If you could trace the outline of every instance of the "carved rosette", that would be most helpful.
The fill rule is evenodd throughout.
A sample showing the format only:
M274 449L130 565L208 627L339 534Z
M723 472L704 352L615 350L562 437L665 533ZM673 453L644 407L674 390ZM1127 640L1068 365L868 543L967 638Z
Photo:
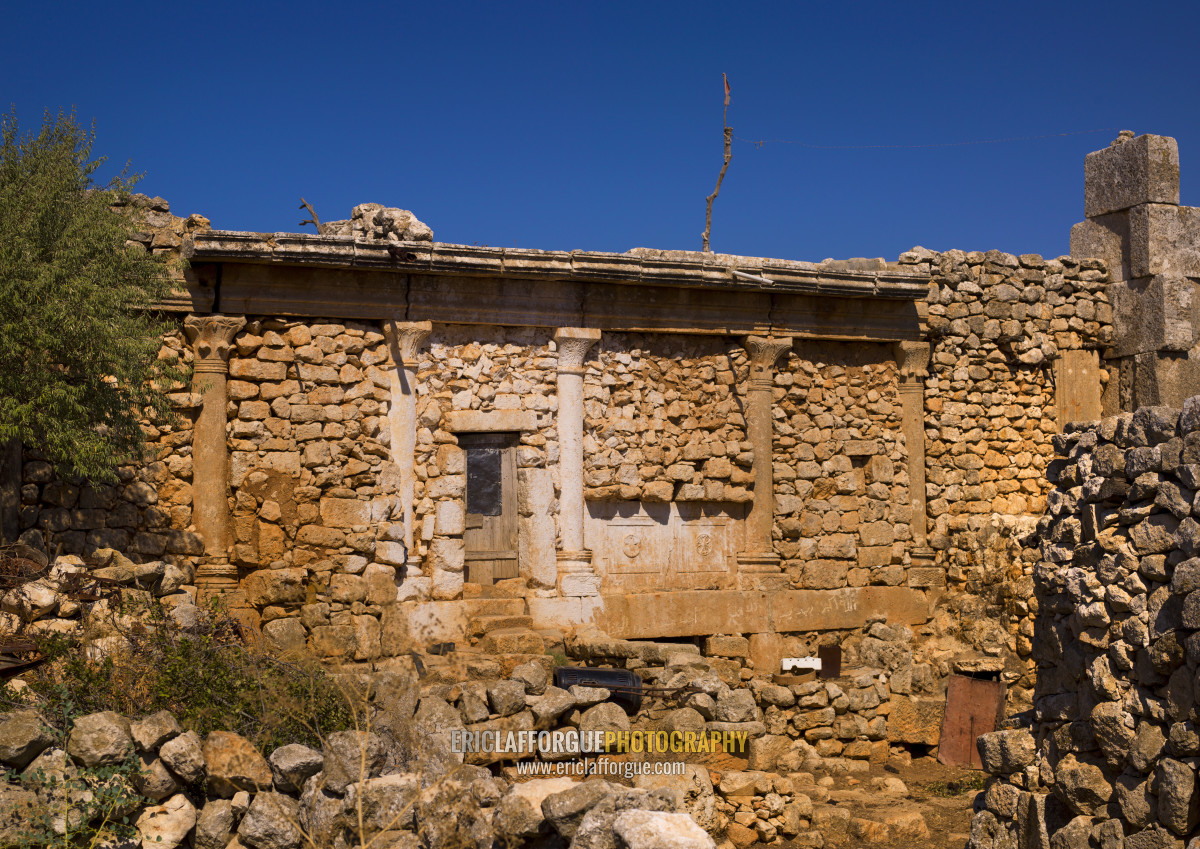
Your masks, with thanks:
M417 364L417 353L432 332L432 325L431 321L413 322L402 322L389 319L382 324L393 363L399 364L406 368L415 368Z
M893 349L895 358L899 367L899 373L902 385L916 385L923 381L928 375L928 368L931 352L930 346L927 342L907 341L894 343Z
M743 341L743 346L749 355L750 363L749 385L753 389L770 389L773 385L774 371L777 363L792 347L792 337L756 336L746 336Z
M601 330L592 328L558 328L554 335L558 353L558 374L584 374L583 362L588 353L601 337Z
M211 316L188 316L184 324L185 331L195 354L194 371L225 374L228 370L228 360L234 337L245 326L246 318L238 316L209 315Z

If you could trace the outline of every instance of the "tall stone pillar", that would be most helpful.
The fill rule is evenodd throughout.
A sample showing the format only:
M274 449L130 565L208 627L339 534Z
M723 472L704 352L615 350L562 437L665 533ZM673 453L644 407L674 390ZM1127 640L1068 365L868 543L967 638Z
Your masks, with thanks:
M924 383L930 358L930 345L925 342L906 341L894 344L894 352L899 368L899 392L902 411L902 429L907 450L907 470L909 482L910 525L913 539L910 555L914 566L932 566L934 553L928 544L927 532L925 430L924 415Z
M747 391L747 436L753 449L753 498L747 520L747 537L745 550L738 555L739 573L779 573L782 559L774 552L772 537L774 513L773 464L773 389L776 362L792 347L792 337L748 336L742 342L750 357L750 372Z
M237 568L228 563L228 550L230 545L229 486L230 471L227 438L227 389L228 359L234 336L245 324L245 317L212 315L208 316L189 316L185 321L185 330L194 350L193 391L202 397L201 411L194 425L192 443L193 481L193 522L205 545L206 562L197 567L195 582L202 597L237 588Z
M414 494L417 411L415 386L417 359L417 352L429 337L432 329L432 322L401 322L390 320L384 322L384 329L395 368L391 371L391 402L389 412L391 461L397 465L400 483L399 495L403 527L403 540L410 575L417 562L414 541Z
M583 360L602 335L600 329L584 328L558 328L554 335L558 352L557 385L558 405L559 467L560 490L558 526L560 545L558 553L558 589L562 596L594 596L599 594L600 580L592 565L592 552L584 548L583 443Z

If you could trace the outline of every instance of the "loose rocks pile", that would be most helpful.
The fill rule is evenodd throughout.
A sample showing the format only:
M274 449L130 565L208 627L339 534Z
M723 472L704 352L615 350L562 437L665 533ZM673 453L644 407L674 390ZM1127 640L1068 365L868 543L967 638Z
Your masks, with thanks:
M1182 411L1153 406L1084 427L1071 427L1054 441L1059 454L1067 457L1052 469L1058 485L1048 496L1048 513L1037 525L1042 557L1035 572L1037 616L1032 653L1039 666L1033 731L1009 730L980 737L979 748L991 780L973 824L972 848L1018 845L1107 846L1174 847L1197 835L1200 816L1196 771L1200 749L1195 681L1200 662L1200 500L1200 397L1190 398Z

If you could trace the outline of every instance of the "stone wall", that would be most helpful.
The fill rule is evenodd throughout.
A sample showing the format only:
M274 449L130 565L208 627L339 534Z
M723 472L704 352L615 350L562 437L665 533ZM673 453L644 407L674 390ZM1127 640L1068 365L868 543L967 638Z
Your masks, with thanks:
M149 560L163 558L180 563L193 563L196 556L203 554L203 542L192 532L191 435L197 398L186 391L171 395L178 419L172 424L142 423L148 435L147 462L119 467L115 484L96 484L59 478L44 457L31 448L24 448L21 475L21 503L18 523L24 539L36 547L76 554L101 548L115 548ZM186 363L193 359L181 328L165 335L161 356L180 356Z
M725 337L673 336L616 333L603 335L594 352L595 361L585 378L585 497L591 500L639 500L652 503L675 501L748 502L752 477L748 469L752 458L745 431L743 386L749 369L745 351Z
M1038 666L1037 690L1031 730L1012 730L980 738L979 747L992 778L972 830L972 847L1010 846L1015 838L1041 840L1027 845L1088 845L1089 836L1099 845L1175 847L1196 833L1200 812L1195 772L1200 749L1196 726L1195 678L1200 662L1200 558L1200 523L1193 515L1194 493L1200 482L1200 398L1190 398L1181 411L1152 406L1070 430L1054 440L1062 459L1052 468L1046 513L1030 541L1036 554L1033 657Z
M785 568L798 587L818 589L875 584L899 585L904 582L905 542L912 540L908 520L908 481L905 466L907 455L901 430L895 361L890 346L806 341L799 341L775 375L775 513L774 534L776 550L783 556Z

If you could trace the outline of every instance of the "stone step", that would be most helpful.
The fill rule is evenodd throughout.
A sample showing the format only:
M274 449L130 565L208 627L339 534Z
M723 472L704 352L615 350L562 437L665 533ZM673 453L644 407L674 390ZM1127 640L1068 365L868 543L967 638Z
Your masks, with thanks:
M470 618L468 624L469 633L473 637L480 637L492 631L510 629L530 630L532 626L532 617L525 615L516 615L500 614L498 615L478 615Z
M543 654L545 647L543 639L536 633L526 628L504 628L488 632L480 642L479 647L485 652L491 654Z

